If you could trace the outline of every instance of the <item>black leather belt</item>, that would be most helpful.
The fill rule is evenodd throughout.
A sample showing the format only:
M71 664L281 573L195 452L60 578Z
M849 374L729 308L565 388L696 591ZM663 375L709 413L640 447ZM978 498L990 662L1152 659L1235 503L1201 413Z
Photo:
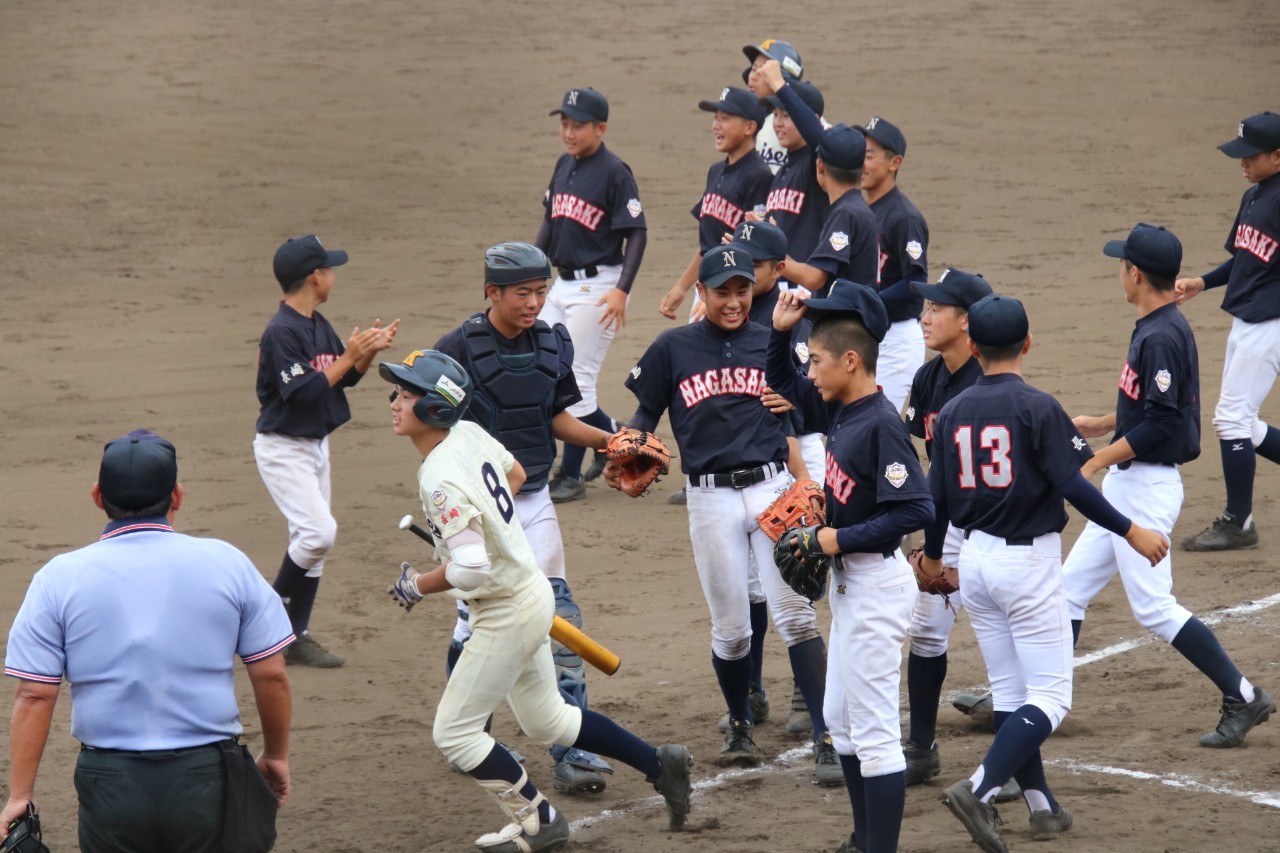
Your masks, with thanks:
M1116 465L1117 470L1127 470L1131 467L1135 460L1127 460ZM1145 464L1153 464L1172 468L1176 467L1175 463L1165 462L1160 463L1142 463Z
M1034 537L1012 537L1004 539L1006 546L1022 547L1034 545ZM964 538L967 541L970 537L970 531L965 531Z
M720 473L689 473L689 478L695 486L708 487L743 489L772 478L785 469L785 461L778 461L763 466Z
M564 267L557 267L557 272L560 278L567 280L580 280L593 278L599 275L598 267L594 265L589 266L579 269Z
M81 743L81 751L91 751L102 754L149 755L157 755L178 754L208 748L215 748L221 743L239 743L239 736L236 737L190 747L154 750L133 750L109 748L100 748Z

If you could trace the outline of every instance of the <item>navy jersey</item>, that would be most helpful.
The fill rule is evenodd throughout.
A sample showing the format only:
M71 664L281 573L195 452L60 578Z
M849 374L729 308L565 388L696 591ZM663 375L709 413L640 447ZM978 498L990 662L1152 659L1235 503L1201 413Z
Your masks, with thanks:
M704 253L721 244L724 234L732 235L746 212L750 211L760 215L764 215L766 198L774 175L756 150L752 149L749 153L731 165L726 158L714 164L709 170L704 193L699 202L693 206L691 213L699 222L699 251Z
M766 328L770 328L772 323L772 316L781 292L777 284L767 292L759 295L753 294L751 304L748 312L749 320Z
M273 433L302 438L323 438L350 419L350 410L343 389L355 385L363 375L353 368L332 388L323 371L343 354L344 346L329 322L317 311L307 318L283 302L261 335L256 386L260 409L256 430L260 433Z
M765 218L773 220L787 236L790 256L797 259L808 259L819 240L828 207L828 197L817 183L815 159L812 146L807 146L790 152L785 162L774 177L765 204Z
M1225 246L1233 258L1222 309L1247 322L1257 323L1280 316L1280 253L1280 175L1276 175L1249 188L1245 193Z
M913 378L905 420L910 433L925 441L926 454L931 454L934 422L944 405L976 382L983 374L980 363L972 355L954 374L949 370L943 357L939 355L920 367Z
M823 225L820 237L806 263L824 270L832 277L875 286L879 267L878 227L875 217L859 189L850 189L829 207Z
M633 368L624 384L636 395L641 407L657 418L669 408L671 428L678 446L682 473L723 473L787 460L788 419L770 413L759 400L765 384L765 354L770 331L750 321L735 331L726 331L705 320L660 333Z
M896 186L870 206L878 225L878 287L883 289L905 280L928 281L927 253L929 236L927 224L918 209L900 189ZM923 298L908 288L903 299L885 299L891 323L918 318L923 308Z
M946 512L952 524L967 531L978 530L1000 538L1027 539L1064 529L1068 518L1059 488L1078 473L1082 465L1094 454L1055 398L1025 383L1019 375L1006 373L980 377L975 384L943 407L934 422L930 480L939 483L933 494L945 494Z
M595 153L578 160L566 152L558 160L544 197L545 219L550 223L551 233L547 254L553 263L561 267L580 269L595 265L617 265L623 262L623 240L629 230L647 228L632 169L602 144Z
M1194 460L1200 454L1200 414L1198 354L1192 330L1176 304L1171 302L1137 320L1120 378L1117 399L1115 441L1127 436L1139 462L1180 464ZM1139 430L1144 421L1151 426Z

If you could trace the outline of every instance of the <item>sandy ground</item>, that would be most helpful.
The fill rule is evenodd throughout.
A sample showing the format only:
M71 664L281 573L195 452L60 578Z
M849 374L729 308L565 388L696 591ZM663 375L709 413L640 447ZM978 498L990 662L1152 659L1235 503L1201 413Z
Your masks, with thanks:
M1182 238L1190 271L1216 265L1243 183L1237 166L1214 150L1242 116L1271 107L1280 64L1280 25L1261 0L1028 3L918 0L892 5L791 2L784 29L738 10L647 0L610 8L551 2L164 3L9 0L0 7L0 280L3 303L0 445L6 485L0 520L0 623L9 624L31 574L50 556L93 540L103 521L87 497L104 440L144 424L176 441L188 495L178 526L236 543L271 577L287 535L252 463L256 341L278 298L268 259L283 237L311 231L352 253L325 311L339 330L401 316L403 348L426 345L481 305L480 250L498 240L532 238L558 141L549 111L567 86L593 84L611 97L610 145L635 167L652 234L627 326L606 364L601 399L617 415L634 407L621 378L665 322L655 305L685 265L696 233L687 213L714 154L698 101L739 80L741 45L774 34L797 44L836 121L888 116L911 140L902 184L930 220L932 265L976 269L1029 304L1036 343L1027 374L1076 413L1108 410L1133 319L1100 246L1141 219L1169 224ZM464 850L501 820L473 783L450 772L429 740L452 609L441 600L402 617L381 592L401 559L426 556L395 524L414 505L415 452L391 435L382 384L375 379L352 393L354 420L333 436L334 506L341 530L313 623L318 636L350 659L342 671L295 671L294 796L280 816L280 850ZM590 631L624 657L618 676L591 678L593 703L653 741L684 740L700 760L692 832L671 836L646 784L622 767L601 797L556 801L579 824L571 850L831 850L849 831L845 793L812 787L806 756L740 778L715 777L720 701L707 659L708 619L691 565L684 510L663 503L670 482L639 503L594 485L587 500L560 509L572 580ZM1280 729L1273 720L1234 752L1203 751L1195 738L1217 722L1214 689L1171 650L1151 642L1077 669L1075 712L1045 748L1057 794L1078 820L1056 847L1094 851L1280 850ZM1268 551L1280 525L1277 472L1260 467L1257 513L1264 549L1225 556L1177 555L1177 593L1200 615L1277 594ZM970 850L966 833L936 800L944 784L968 774L991 738L948 707L941 712L942 778L909 791L903 850ZM1222 487L1210 423L1228 320L1211 295L1187 306L1201 343L1206 457L1184 468L1188 503L1176 535L1198 531L1220 507ZM38 786L53 850L75 850L72 740L63 698ZM1280 611L1264 608L1220 623L1221 639L1255 682L1280 688ZM1097 599L1079 653L1142 637L1116 585ZM985 674L965 622L956 628L948 691L980 686ZM533 779L549 789L549 762L502 711L496 732L530 756ZM785 654L774 636L765 675L778 707L790 690ZM794 749L778 714L758 735L770 755ZM1021 806L1005 809L1011 847L1029 846ZM596 531L623 523L630 544L613 544Z

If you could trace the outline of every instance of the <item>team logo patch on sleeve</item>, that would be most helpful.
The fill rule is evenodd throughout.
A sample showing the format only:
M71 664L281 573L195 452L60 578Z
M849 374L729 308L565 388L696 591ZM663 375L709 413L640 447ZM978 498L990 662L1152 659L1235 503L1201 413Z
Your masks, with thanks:
M919 260L923 253L923 248L920 242L915 240L912 240L906 244L906 253L914 260Z
M627 210L632 218L638 218L642 212L642 206L640 200L637 198L633 198L627 202Z
M807 343L803 341L798 343L797 343L794 349L796 355L800 360L802 362L809 362L809 349Z
M435 389L451 403L455 407L461 404L466 396L466 392L447 376L441 376L435 385Z
M1162 369L1157 372L1155 378L1156 385L1161 393L1167 392L1171 386L1172 378L1169 371Z
M642 373L642 369L640 365L637 364L631 369L630 374L633 380L638 380Z
M832 233L829 238L829 242L832 248L836 251L842 251L849 246L849 239L848 235L841 231L837 231Z
M892 486L900 489L908 478L908 472L906 467L901 463L894 462L887 466L885 470L885 477Z
M1087 445L1086 441L1077 435L1072 438L1072 443L1074 451L1083 451Z
M437 489L431 493L430 497L432 504L438 508L442 508L445 504L447 500L446 494L443 490Z
M913 406L909 406L905 412L905 416L906 420L910 421L914 420L915 414L915 409Z

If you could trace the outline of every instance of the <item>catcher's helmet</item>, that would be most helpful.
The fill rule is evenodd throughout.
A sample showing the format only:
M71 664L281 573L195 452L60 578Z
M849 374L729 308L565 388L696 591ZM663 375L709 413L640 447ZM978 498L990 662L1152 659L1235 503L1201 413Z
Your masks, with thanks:
M383 362L379 366L379 375L388 382L403 386L422 396L413 405L414 415L422 422L438 428L447 429L458 423L472 402L472 382L464 368L450 356L439 351L427 349L413 351L400 363Z
M801 58L797 50L789 43L773 39L767 39L758 45L745 45L743 51L749 62L754 63L757 57L761 56L779 62L784 78L788 81L803 79L803 66ZM742 73L744 83L748 82L752 68L748 66Z
M508 242L495 245L485 252L485 283L504 286L539 279L549 279L551 275L551 266L545 253L534 245L522 242Z

